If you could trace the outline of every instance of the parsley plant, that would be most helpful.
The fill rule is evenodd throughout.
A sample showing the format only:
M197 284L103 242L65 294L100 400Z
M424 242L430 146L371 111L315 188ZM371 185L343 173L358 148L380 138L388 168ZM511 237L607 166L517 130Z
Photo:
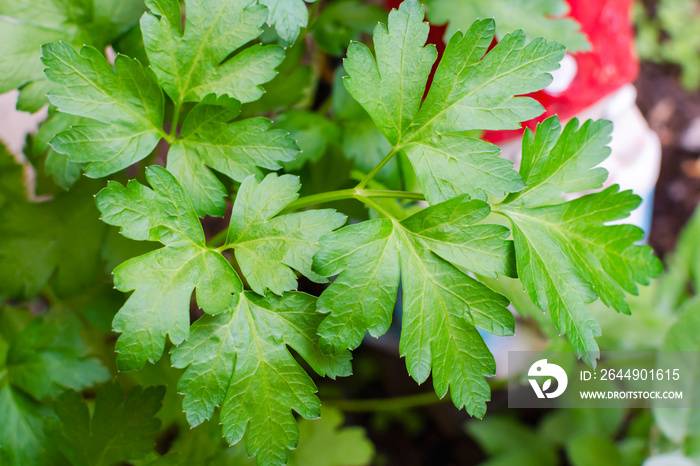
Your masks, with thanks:
M523 159L517 172L496 146L477 138L481 131L515 129L544 111L538 102L524 95L547 87L566 49L561 45L532 35L558 29L564 41L576 49L588 46L571 21L540 20L530 30L505 33L490 18L451 29L449 42L440 61L434 45L426 45L429 27L417 0L408 0L374 28L371 43L351 42L341 68L302 64L309 17L303 0L18 1L3 2L2 35L12 36L11 54L18 70L2 78L2 89L21 87L20 106L34 110L49 101L49 116L27 152L36 167L36 188L53 198L38 204L22 187L21 172L5 153L3 170L0 295L17 300L46 299L52 308L89 308L104 271L112 271L115 289L130 294L111 321L116 339L116 369L139 372L169 354L171 365L182 370L177 387L187 420L193 428L216 416L230 445L244 440L259 465L284 465L300 439L295 414L313 420L322 412L311 372L324 377L350 376L352 349L388 331L395 307L401 310L401 352L410 375L420 384L431 376L435 392L477 418L485 415L495 362L481 331L506 337L515 331L509 300L490 286L500 277L515 278L573 348L590 365L598 355L595 337L601 333L586 305L598 299L614 311L629 313L625 297L661 271L649 247L637 245L643 231L631 225L608 224L626 218L641 200L616 186L601 189L607 173L597 166L609 153L611 123L573 120L562 128L556 116L523 135ZM12 414L0 427L26 432L20 442L0 443L0 455L12 464L36 464L32 449L76 464L109 464L144 456L153 447L144 437L155 431L162 390L134 388L125 395L113 382L98 390L94 412L66 388L80 390L109 379L108 367L91 357L87 335L76 335L73 343L31 335L51 335L51 317L34 321L8 301L0 318L8 321L0 335L0 412ZM330 4L316 15L307 31L330 56L341 55L350 39L361 39L385 13L355 0ZM312 89L325 73L335 74L329 100L314 104ZM300 279L329 283L319 297L298 291ZM93 309L77 312L84 323L107 331ZM432 0L431 14L439 22L451 0ZM38 380L21 366L35 362L48 380ZM102 51L109 44L119 52L111 63ZM105 409L124 424L110 427ZM231 216L227 228L211 217ZM52 412L42 429L41 413ZM42 400L58 398L51 409Z

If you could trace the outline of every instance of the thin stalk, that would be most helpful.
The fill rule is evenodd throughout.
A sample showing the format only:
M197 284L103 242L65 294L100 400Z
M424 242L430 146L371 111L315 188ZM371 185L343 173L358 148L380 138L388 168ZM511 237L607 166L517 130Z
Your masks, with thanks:
M374 209L386 217L390 219L397 220L394 216L383 208L378 204L367 197L358 197L359 200L366 205Z
M507 205L499 204L493 204L495 205L491 205L491 213L499 215L504 217L510 220L510 216L508 214L509 209L508 211Z
M383 399L345 400L338 399L336 400L322 400L323 405L331 406L346 412L366 412L389 411L396 411L408 409L416 407L432 405L450 400L449 396L441 399L433 392L427 392L414 395Z
M369 181L373 179L376 174L398 153L398 149L395 148L390 152L364 177L356 187L356 189L361 189L365 187Z
M207 242L207 246L210 248L215 248L220 249L223 245L227 236L228 232L228 228L220 231Z
M439 398L433 391L400 397L377 399L347 400L339 399L322 400L322 404L334 407L345 412L364 412L387 411L395 411L436 404L451 401L450 397ZM488 380L491 390L495 391L503 389L507 387L508 380L504 379L494 380Z
M362 197L367 198L371 197L390 198L418 200L425 200L424 194L418 193L404 191L384 190L373 190L359 189L355 188L328 192L316 194L300 198L288 205L284 210L286 212L297 210L308 206L346 199L358 199Z
M41 291L40 295L47 303L49 307L53 307L57 306L61 304L61 299L57 297L56 293L51 286L47 284Z
M328 115L332 107L332 96L328 96L321 104L317 109L317 113L322 114L320 115L326 116Z
M317 15L318 9L320 5L321 1L316 1L309 6L308 13L308 17L309 19L307 29L308 30L312 27L315 22Z
M176 104L174 108L170 131L168 139L168 143L172 144L175 138L181 110L181 104Z
M319 204L346 199L351 199L356 197L357 193L356 189L344 189L346 190L341 190L325 192L303 197L289 204L284 210L286 212L297 210L301 208L317 204Z
M362 190L361 196L366 197L393 198L407 199L414 200L424 201L425 197L422 193L418 193L406 191L386 190Z
M235 247L235 244L227 244L229 245L224 244L214 249L213 250L220 253L227 250L232 249Z
M157 131L159 135L162 139L164 139L170 144L172 143L172 139L170 135L165 132L162 128L156 128Z
M424 195L420 193L390 190L381 190L347 189L343 190L331 191L300 198L288 205L282 212L286 213L313 205L347 199L356 199L379 211L388 217L393 219L393 217L376 204L369 199L374 197L381 198L390 198L416 200L425 200ZM224 245L228 229L224 229L212 237L207 243L208 247L220 252L229 248Z

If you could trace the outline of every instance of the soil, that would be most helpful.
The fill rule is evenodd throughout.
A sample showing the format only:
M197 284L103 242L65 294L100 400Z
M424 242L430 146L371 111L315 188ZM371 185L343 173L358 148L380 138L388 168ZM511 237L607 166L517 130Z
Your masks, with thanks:
M680 138L692 120L700 117L700 91L691 92L681 88L678 79L678 69L674 66L643 63L635 85L638 91L637 103L653 130L657 132L662 144L662 163L660 175L655 193L652 226L649 242L661 257L674 249L678 234L694 211L700 200L700 164L698 160L700 153L687 151L681 147Z

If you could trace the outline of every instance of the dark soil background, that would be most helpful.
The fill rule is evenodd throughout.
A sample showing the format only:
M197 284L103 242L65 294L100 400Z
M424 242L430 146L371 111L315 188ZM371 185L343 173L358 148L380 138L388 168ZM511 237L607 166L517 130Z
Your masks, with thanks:
M638 105L651 127L659 135L663 148L661 172L655 193L653 221L649 241L661 258L673 250L679 233L700 200L700 154L682 149L679 139L692 119L700 117L700 92L689 92L681 87L678 80L678 69L674 66L643 63L637 81ZM377 449L376 464L390 466L458 466L479 464L486 456L466 432L465 425L471 418L462 410L456 410L447 396L442 403L395 412L387 411L371 413L346 413L346 424L364 426ZM354 354L354 376L333 382L318 380L321 398L326 400L336 398L350 399L389 398L426 392L433 389L430 379L420 387L408 376L404 361L392 347L391 341L382 347L364 343ZM506 411L506 393L502 390L493 393L489 409L490 414ZM535 410L519 410L517 416L525 422L534 424L543 413ZM562 464L566 464L566 458L562 457Z
M638 78L635 83L638 93L637 103L652 129L657 133L661 141L663 150L661 171L655 194L652 226L649 241L661 258L673 250L680 231L694 211L700 200L700 170L699 153L686 151L681 147L680 137L693 119L700 118L700 91L690 92L681 87L678 80L679 70L674 66L643 63Z

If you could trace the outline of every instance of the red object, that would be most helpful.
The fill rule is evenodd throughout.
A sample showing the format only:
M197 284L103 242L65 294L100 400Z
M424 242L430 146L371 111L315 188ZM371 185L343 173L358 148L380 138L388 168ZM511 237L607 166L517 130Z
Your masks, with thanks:
M523 123L523 127L534 128L537 123L556 113L563 120L569 119L635 79L638 73L639 66L634 47L634 31L630 19L630 12L633 0L566 0L570 7L569 15L580 24L592 47L591 51L572 54L577 63L577 73L567 90L560 95L554 96L543 90L529 95L541 103L546 109L545 113L536 119ZM511 131L487 131L483 138L493 142L504 141L522 135L522 129ZM444 32L444 26L432 26L428 41L436 44L439 54L443 53L445 45L442 39ZM396 8L403 0L387 0L387 7Z

